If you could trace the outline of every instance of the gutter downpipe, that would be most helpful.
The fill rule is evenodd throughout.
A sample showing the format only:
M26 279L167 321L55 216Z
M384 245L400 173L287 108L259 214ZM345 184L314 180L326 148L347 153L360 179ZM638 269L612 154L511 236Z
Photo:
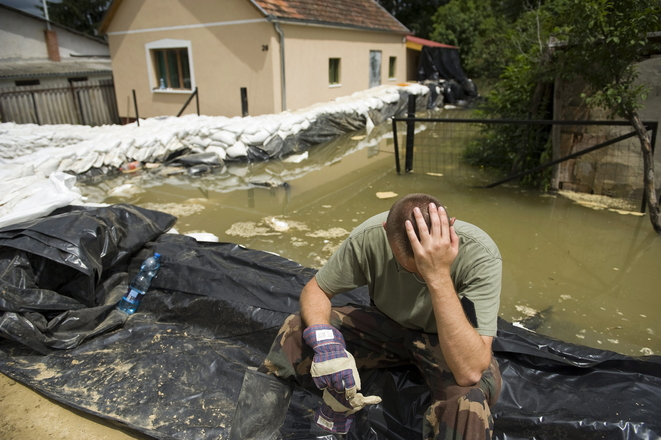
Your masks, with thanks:
M280 39L280 46L279 50L280 54L281 94L281 103L282 111L286 111L287 107L286 102L286 91L285 68L285 37L284 33L281 29L278 21L272 21L274 25L276 31L279 35Z

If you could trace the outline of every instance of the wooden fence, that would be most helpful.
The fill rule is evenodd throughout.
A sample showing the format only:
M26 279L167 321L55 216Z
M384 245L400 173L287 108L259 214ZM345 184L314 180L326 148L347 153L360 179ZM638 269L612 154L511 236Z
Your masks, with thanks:
M46 124L78 124L94 126L120 123L112 78L105 80L93 80L73 82L68 86L53 88L48 88L41 86L23 86L4 88L0 89L0 117L3 122Z

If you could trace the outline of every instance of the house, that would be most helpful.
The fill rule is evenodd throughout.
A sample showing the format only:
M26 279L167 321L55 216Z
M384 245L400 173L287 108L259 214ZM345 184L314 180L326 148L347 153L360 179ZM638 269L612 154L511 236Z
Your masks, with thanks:
M167 0L113 0L99 30L108 36L118 102L122 117L133 116L133 90L140 118L178 114L192 93L198 90L200 112L207 115L237 116L243 114L241 89L246 94L249 114L258 115L302 108L382 84L400 83L406 80L406 37L410 32L374 0L205 0L186 2ZM195 112L194 105L183 113Z
M92 107L109 97L114 109L115 100L112 90L112 73L109 48L104 40L92 37L19 10L0 4L0 115L3 122L10 121L21 123L81 123L94 124L115 122L107 105L97 108Z

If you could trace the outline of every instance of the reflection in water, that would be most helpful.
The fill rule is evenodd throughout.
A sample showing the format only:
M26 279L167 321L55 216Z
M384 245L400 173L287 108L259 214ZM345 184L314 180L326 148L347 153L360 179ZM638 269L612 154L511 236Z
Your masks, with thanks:
M310 150L307 158L298 163L282 161L252 164L233 164L215 173L193 178L179 171L125 176L80 188L92 201L111 203L125 202L147 207L175 210L179 218L175 227L180 232L203 231L214 234L222 241L235 242L251 248L273 252L310 267L320 267L353 228L371 215L387 210L395 199L378 198L376 193L393 192L400 196L412 192L426 192L436 195L457 218L476 224L489 233L499 245L504 261L504 281L500 316L511 321L526 319L540 310L545 312L535 323L539 332L567 341L634 355L661 353L661 327L658 323L661 305L657 298L661 279L658 263L661 259L661 238L654 233L647 218L588 208L559 195L544 194L511 186L482 190L478 185L495 180L484 171L466 166L460 161L462 144L442 144L443 152L434 164L421 153L411 174L396 175L392 135L389 124L383 124L368 135L364 132L353 133ZM132 191L109 193L122 185L132 185Z

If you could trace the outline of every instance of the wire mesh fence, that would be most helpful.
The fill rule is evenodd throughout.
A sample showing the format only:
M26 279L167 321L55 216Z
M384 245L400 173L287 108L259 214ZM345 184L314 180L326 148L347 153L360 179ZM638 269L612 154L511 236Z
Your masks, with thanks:
M545 172L551 188L609 197L618 200L617 205L623 209L634 210L644 209L643 185L644 181L644 164L639 140L629 124L623 121L542 121L412 118L393 118L393 129L396 135L396 156L399 172L413 173L431 178L441 178L473 186L493 187L505 183L518 183L530 176ZM497 161L502 160L502 156L486 154L482 157L488 159L478 166L470 165L466 153L469 146L473 149L488 148L488 139L485 128L499 126L502 132L517 133L520 144L512 146L513 156L508 158L509 169L505 170ZM529 166L529 151L548 151L554 152L542 166ZM647 130L651 132L653 147L655 142L657 122L645 122ZM657 165L656 182L660 182L661 174ZM414 130L407 129L410 123L414 124Z

